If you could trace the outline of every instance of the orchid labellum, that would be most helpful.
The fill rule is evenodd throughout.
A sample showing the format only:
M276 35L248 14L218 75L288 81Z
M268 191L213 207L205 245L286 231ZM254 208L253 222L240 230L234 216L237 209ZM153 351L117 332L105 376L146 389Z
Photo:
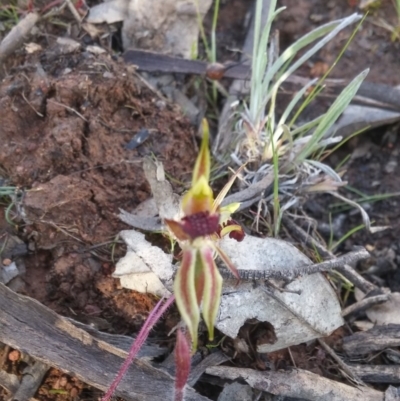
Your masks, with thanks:
M209 183L210 169L210 155L208 147L209 139L209 132L207 122L203 121L203 138L199 154L194 169L191 189L183 197L181 207L183 215L180 220L165 219L166 225L179 242L182 249L182 260L177 273L174 284L174 291L178 308L183 319L187 326L193 342L193 350L197 349L197 332L200 319L200 309L208 329L210 341L213 339L214 325L219 307L222 288L222 279L215 262L214 258L218 255L234 275L239 279L238 273L229 258L218 246L218 240L226 235L239 241L243 240L244 234L242 227L229 217L241 204L235 203L220 208L220 204L232 185L240 170L230 179L215 200Z

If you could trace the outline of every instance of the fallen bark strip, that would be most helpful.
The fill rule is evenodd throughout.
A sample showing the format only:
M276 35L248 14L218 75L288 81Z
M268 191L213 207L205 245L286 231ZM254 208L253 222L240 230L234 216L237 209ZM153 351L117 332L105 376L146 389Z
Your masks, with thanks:
M86 324L77 321L72 319L68 319L73 325L85 331L94 337L100 340L112 345L117 348L128 352L135 338L129 336L112 334L101 332L94 328ZM140 359L146 359L150 360L156 357L163 355L167 352L166 348L159 347L158 345L146 345L145 343L138 353L137 358Z
M205 358L191 370L189 377L188 382L191 386L194 386L203 374L208 367L215 366L223 363L229 360L230 358L220 351L212 353Z
M225 379L234 380L241 378L253 388L270 393L281 396L305 399L311 401L371 401L384 401L385 397L384 393L365 387L361 388L357 388L338 382L333 381L304 370L296 369L290 372L262 372L244 368L243 369L223 366L215 366L207 369L205 373Z
M4 371L5 370L0 370L0 386L7 390L9 393L13 394L18 390L19 384L20 384L17 376L13 374L10 374Z
M35 300L15 293L1 284L0 289L0 341L24 352L47 365L54 366L73 375L90 385L104 391L108 388L128 353L103 341L96 339L83 330L76 327L67 319L60 316ZM142 360L134 360L115 393L127 401L165 401L173 398L174 384L173 377ZM206 401L209 399L197 394L192 388L187 387L185 400L190 401Z
M26 368L23 372L21 383L18 389L14 394L11 401L23 401L30 400L34 396L41 384L49 368L49 366L39 361L35 361L33 365Z
M364 355L373 352L379 351L386 348L400 346L400 325L394 324L384 325L376 326L370 330L363 332L358 332L350 336L343 338L343 348L348 356L353 356Z
M208 73L213 66L204 61L194 60L189 60L174 56L170 56L165 54L137 49L129 49L123 55L124 61L130 64L134 64L138 70L152 73L156 72L200 75L208 77ZM400 109L400 93L397 89L385 84L363 81L357 93L357 95ZM240 81L240 85L244 85L241 81L251 80L251 68L248 55L252 53L254 31L250 29L246 37L246 41L243 51L243 61L247 61L246 65L232 62L230 65L219 65L220 69L221 78L231 78ZM336 97L351 81L343 79L325 79L324 83L330 90L330 95ZM310 78L295 75L291 75L285 81L299 86L304 86L310 82ZM264 20L268 15L269 1L266 0L263 9L266 13ZM230 90L231 95L235 94L234 90Z
M375 383L396 384L400 383L400 365L353 365L348 365L354 373L364 381L368 383Z

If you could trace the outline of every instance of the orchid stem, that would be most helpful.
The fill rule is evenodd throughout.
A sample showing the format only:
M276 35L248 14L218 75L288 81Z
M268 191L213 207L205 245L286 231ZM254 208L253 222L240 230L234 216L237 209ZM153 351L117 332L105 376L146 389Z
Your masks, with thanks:
M148 317L132 345L129 352L128 356L125 360L108 390L101 400L102 401L109 401L116 389L119 384L126 373L129 367L141 348L148 337L150 332L154 326L160 319L167 309L172 305L176 298L172 295L163 304L164 298L161 299L156 305Z

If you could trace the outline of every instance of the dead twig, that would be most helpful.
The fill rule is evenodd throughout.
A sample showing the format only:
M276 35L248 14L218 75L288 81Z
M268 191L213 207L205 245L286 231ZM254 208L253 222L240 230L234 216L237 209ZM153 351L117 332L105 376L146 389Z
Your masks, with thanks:
M48 100L48 102L55 104L64 108L74 113L84 121L87 122L89 121L81 114L76 110L64 104L58 102L51 99Z
M400 384L400 365L373 365L375 366L367 365L350 365L351 370L360 377L366 382L371 383Z
M19 21L19 23L11 29L11 30L2 41L0 45L0 65L15 51L20 48L30 33L32 29L36 24L39 19L39 13L28 13L26 17Z
M68 8L74 17L80 27L81 24L81 17L73 4L71 0L65 0Z
M329 258L333 256L331 252L330 252L321 244L318 241L305 231L290 218L288 216L282 215L282 221L284 225L285 225L292 236L302 243L307 245L310 249L315 249L319 256L325 258Z
M50 368L49 366L39 361L35 361L35 362L32 366L28 366L23 372L21 383L18 389L13 396L12 401L20 401L31 400L37 391L41 384L46 373Z
M320 337L317 341L339 366L342 371L346 374L348 378L352 380L355 384L365 386L365 382L364 384L361 379L356 375L348 365L343 362L339 356L335 353L333 349L326 344Z
M240 278L247 281L258 280L263 280L271 278L280 279L289 282L300 276L332 271L334 269L340 270L341 268L349 263L354 263L360 260L368 258L370 255L368 251L364 248L360 248L360 249L332 259L320 263L308 265L282 271L271 268L262 270L238 270ZM221 275L226 278L235 278L227 269L220 269Z
M151 91L160 99L169 104L171 103L169 99L166 97L152 85L142 76L135 71L134 70L134 75Z
M360 400L365 401L384 401L385 397L384 393L367 387L359 388L352 387L342 383L333 381L310 372L298 369L294 369L289 372L284 372L268 371L262 372L244 368L238 368L221 366L207 368L206 373L224 379L234 380L241 379L255 389L281 396L305 399L312 401L356 401Z
M197 365L192 369L188 381L189 385L194 386L208 367L219 365L231 359L220 351L209 354L206 358L205 358Z
M356 287L358 288L366 294L367 294L373 291L381 292L380 288L371 283L364 278L352 267L349 265L356 262L356 260L348 261L342 265L337 267L337 270ZM300 241L309 244L310 247L316 249L319 254L324 257L334 257L333 253L324 248L324 247L287 217L283 217L283 221L290 231L292 235Z
M364 299L349 306L342 311L342 317L345 317L351 314L358 313L367 309L374 305L383 303L387 301L388 301L389 297L390 294L381 294L383 295L378 295L364 298Z
M28 105L39 117L43 118L44 116L44 115L36 110L31 104L26 97L23 91L22 94L21 92L23 98Z
M354 356L366 355L372 353L388 348L400 346L400 325L394 324L384 325L376 326L368 331L358 332L344 338L343 341L343 348L347 355L351 357Z
M4 388L5 390L11 394L15 394L20 384L17 376L13 374L10 374L4 371L5 370L0 370L0 386Z

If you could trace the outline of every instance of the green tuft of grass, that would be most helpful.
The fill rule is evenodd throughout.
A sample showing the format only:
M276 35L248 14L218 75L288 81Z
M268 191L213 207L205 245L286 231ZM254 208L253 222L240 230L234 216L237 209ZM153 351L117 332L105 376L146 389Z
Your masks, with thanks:
M323 82L338 62L354 37L363 20L361 15L355 14L345 18L327 23L306 34L290 46L281 55L277 55L273 40L268 46L272 23L285 7L277 8L277 0L271 0L266 26L261 26L263 0L256 0L254 43L252 58L252 73L250 85L250 98L239 115L238 128L239 142L231 158L238 164L248 163L246 174L243 178L247 184L258 182L266 175L273 174L273 195L266 206L273 209L275 237L279 232L280 221L284 212L298 203L301 196L311 192L336 192L339 187L344 185L339 175L330 167L322 163L323 158L330 152L325 149L341 142L341 138L333 137L332 128L355 95L369 71L365 69L345 87L325 113L314 120L301 125L297 123L302 112L318 95L324 89ZM344 29L357 22L359 22L329 70L320 80L311 80L296 93L279 118L277 118L277 96L282 84L301 66ZM365 213L361 212L366 222Z

